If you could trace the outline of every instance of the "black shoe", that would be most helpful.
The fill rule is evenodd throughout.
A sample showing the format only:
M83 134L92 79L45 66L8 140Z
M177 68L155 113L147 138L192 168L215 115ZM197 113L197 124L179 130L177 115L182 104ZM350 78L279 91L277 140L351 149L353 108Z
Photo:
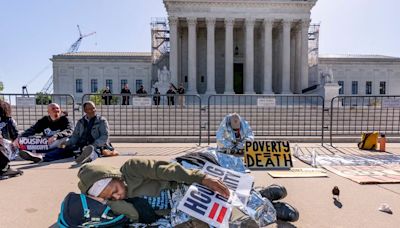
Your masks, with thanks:
M287 203L277 202L278 203L273 203L273 205L276 211L277 220L288 222L294 222L298 220L299 218L299 212L292 206Z
M77 164L81 164L86 163L92 161L91 157L92 153L96 153L94 151L94 147L91 145L87 146L86 146L82 149L82 153L77 157L76 157L75 161Z
M19 152L19 156L23 159L25 160L32 161L35 163L38 163L43 161L43 156L39 154L23 150L20 150Z
M285 187L280 185L274 184L260 190L259 193L264 197L270 200L271 201L279 200L282 199L287 196L287 192Z
M1 177L7 177L9 178L18 176L23 174L23 171L16 169L10 167L7 171L2 174L1 173Z

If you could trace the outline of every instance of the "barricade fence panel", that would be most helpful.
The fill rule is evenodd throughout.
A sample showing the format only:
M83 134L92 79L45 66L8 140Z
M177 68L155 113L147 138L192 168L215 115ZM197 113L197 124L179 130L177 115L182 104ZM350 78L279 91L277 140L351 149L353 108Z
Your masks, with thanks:
M82 98L82 104L86 101L93 101L96 105L97 112L108 119L111 136L188 136L201 137L201 100L199 96L195 95L162 95L134 94L130 95L122 94L103 95L101 94L85 94Z
M210 144L210 137L215 137L217 131L220 123L227 114L235 112L246 119L249 123L256 137L280 137L289 136L294 137L309 136L320 137L323 142L324 130L324 99L320 96L294 95L213 95L208 98L208 141Z
M330 141L332 145L332 138L336 136L357 136L364 132L369 132L376 131L384 133L388 136L400 136L400 95L375 96L369 95L371 96L338 96L333 98L331 102L330 113Z
M12 112L12 116L17 123L18 130L22 131L27 129L37 122L40 119L44 116L48 115L48 104L53 103L57 103L60 107L64 114L64 115L68 115L75 124L75 115L74 111L75 107L75 100L71 95L67 94L40 94L42 93L34 94L4 94L0 94L0 99L7 102L11 105Z

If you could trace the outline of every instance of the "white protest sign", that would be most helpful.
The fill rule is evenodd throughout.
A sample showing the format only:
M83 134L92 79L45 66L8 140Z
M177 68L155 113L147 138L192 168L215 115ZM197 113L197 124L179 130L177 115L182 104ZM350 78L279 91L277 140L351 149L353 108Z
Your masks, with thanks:
M399 108L400 106L400 99L398 98L394 98L395 97L391 98L384 98L382 101L382 107L387 108Z
M257 101L257 106L260 107L275 107L276 105L276 99L274 98L258 98Z
M132 104L133 106L142 107L148 107L152 105L152 101L150 97L133 97L133 101Z
M21 106L30 107L35 106L36 102L34 97L16 97L16 104L17 106Z
M228 221L231 215L232 211L232 205L227 202L227 200L218 194L215 193L211 190L203 186L195 184L192 184L187 191L178 206L178 209L187 214L200 220L205 222L210 225L216 227L229 227Z
M238 196L241 202L246 205L252 187L254 182L254 177L247 174L242 173L227 169L213 164L207 161L206 163L201 171L206 174L219 178L226 184L228 188L234 191Z
M48 150L49 148L48 143L48 139L46 138L28 137L20 137L19 140L19 149L24 150L30 150L28 151L35 150Z

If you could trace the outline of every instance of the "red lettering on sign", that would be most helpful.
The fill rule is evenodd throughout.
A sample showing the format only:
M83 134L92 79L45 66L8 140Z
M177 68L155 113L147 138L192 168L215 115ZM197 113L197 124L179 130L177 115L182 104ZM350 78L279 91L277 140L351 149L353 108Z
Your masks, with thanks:
M214 203L209 215L209 218L214 219L214 217L219 207L219 204L215 203Z
M223 220L227 211L227 208L226 207L222 207L220 211L219 215L217 219L217 222L222 223Z

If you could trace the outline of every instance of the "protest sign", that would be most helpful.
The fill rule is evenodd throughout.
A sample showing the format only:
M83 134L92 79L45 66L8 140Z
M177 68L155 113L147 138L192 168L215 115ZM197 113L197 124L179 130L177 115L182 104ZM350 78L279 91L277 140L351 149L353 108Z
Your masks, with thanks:
M292 159L290 150L290 146L288 141L257 141L251 142L247 141L245 145L245 154L244 159L246 164L248 168L255 169L288 169L293 167Z
M20 137L18 142L20 146L19 148L22 150L30 150L28 151L35 150L48 150L49 148L48 144L48 140L47 138L35 137Z
M227 202L227 199L207 188L203 186L195 184L192 184L187 191L178 206L178 209L187 214L200 220L205 222L210 225L216 227L229 227L228 221L231 215L232 211L232 205Z
M251 175L241 173L224 168L213 164L209 162L205 162L207 163L203 166L202 172L209 175L216 177L222 180L226 184L228 188L234 191L238 196L238 197L243 204L246 205L252 187L254 182L254 177L250 176Z

